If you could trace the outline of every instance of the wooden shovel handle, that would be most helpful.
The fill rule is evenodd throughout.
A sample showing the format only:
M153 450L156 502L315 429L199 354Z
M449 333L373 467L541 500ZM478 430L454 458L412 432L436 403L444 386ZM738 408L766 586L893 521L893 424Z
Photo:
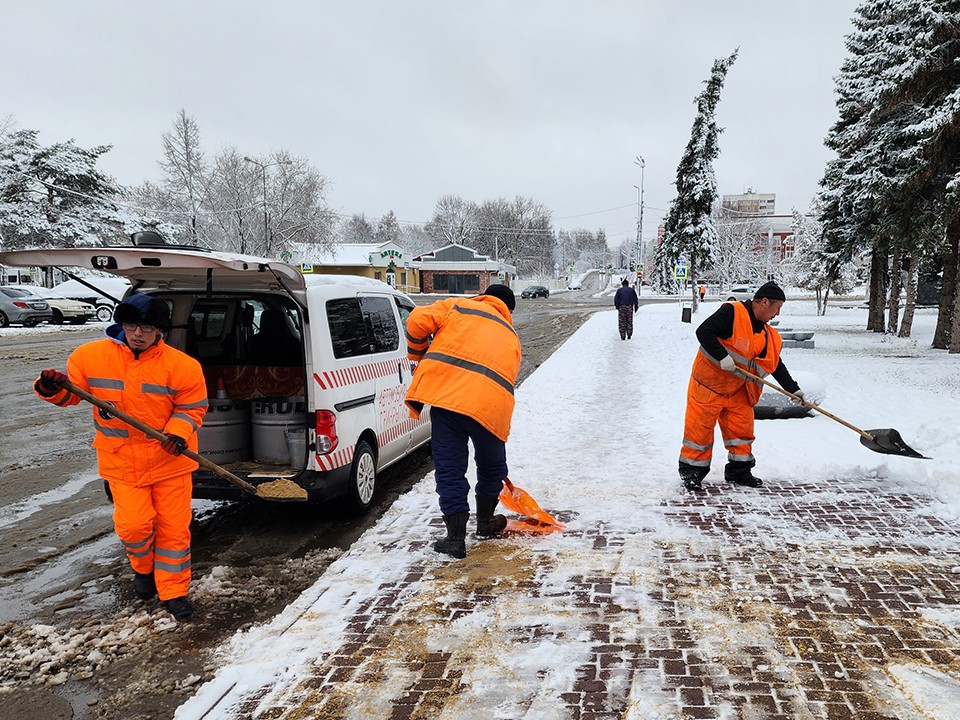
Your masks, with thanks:
M99 398L81 389L68 380L62 383L63 388L109 413L161 443L168 439L166 435ZM256 487L202 456L187 448L182 448L182 454L192 459L201 465L245 491L252 494L257 495Z
M763 384L785 395L807 407L815 410L837 422L855 431L869 441L874 442L876 438L869 433L838 417L818 406L792 393L785 390L779 386L747 371L737 367L737 373L749 379Z

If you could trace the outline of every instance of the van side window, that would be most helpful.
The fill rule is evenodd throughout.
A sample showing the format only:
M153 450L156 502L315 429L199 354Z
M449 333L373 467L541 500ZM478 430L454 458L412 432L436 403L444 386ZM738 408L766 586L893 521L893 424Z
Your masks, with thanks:
M387 297L370 297L360 296L361 309L371 335L372 353L396 351L399 347L400 337L392 302Z
M414 304L403 298L397 297L394 298L400 315L401 324L402 328L406 329L407 320L409 316L415 308Z
M327 315L334 355L338 359L370 354L371 350L367 329L359 303L356 297L330 300L326 303Z

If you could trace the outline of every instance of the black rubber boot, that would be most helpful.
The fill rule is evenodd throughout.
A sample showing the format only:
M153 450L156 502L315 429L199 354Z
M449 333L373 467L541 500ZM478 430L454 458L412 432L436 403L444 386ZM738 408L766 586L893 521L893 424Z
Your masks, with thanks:
M685 488L692 491L703 491L702 481L710 471L710 467L698 467L679 461L679 474Z
M184 620L192 616L193 610L192 605L186 596L167 600L162 603L167 610L178 620Z
M133 583L135 593L139 599L148 600L156 596L157 590L153 572L147 574L135 573L135 577Z
M747 462L728 462L724 469L725 481L739 485L756 488L763 485L762 479L755 477L751 471L756 464L755 459Z
M507 525L507 521L504 515L495 515L494 512L499 502L499 497L494 497L480 496L476 496L477 510L477 521L476 536L485 538L494 537L503 531Z
M447 530L447 536L435 542L433 546L435 551L446 554L458 559L466 558L465 540L467 523L469 518L469 511L442 516Z

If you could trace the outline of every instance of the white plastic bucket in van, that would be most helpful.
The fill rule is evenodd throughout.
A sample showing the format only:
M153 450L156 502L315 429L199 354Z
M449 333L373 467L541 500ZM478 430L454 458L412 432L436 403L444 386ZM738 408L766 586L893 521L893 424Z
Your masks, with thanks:
M287 446L290 464L293 468L301 469L305 466L306 443L306 430L303 426L295 428L291 427L284 430L284 434Z
M285 398L262 398L253 400L251 407L253 458L256 462L286 464L291 461L284 432L287 428L306 427L306 405L302 398L294 397Z
M251 447L250 405L246 402L211 398L198 435L199 453L215 463L220 464L249 460Z

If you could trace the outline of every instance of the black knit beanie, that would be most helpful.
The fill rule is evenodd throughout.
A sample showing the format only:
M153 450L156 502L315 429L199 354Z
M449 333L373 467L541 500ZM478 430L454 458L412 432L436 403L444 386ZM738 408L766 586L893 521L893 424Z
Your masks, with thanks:
M754 295L754 300L758 300L766 298L772 300L785 301L786 298L783 290L773 281L769 281L761 286Z
M491 284L482 294L492 296L502 300L509 310L513 312L516 306L516 301L514 293L509 287L503 284Z

